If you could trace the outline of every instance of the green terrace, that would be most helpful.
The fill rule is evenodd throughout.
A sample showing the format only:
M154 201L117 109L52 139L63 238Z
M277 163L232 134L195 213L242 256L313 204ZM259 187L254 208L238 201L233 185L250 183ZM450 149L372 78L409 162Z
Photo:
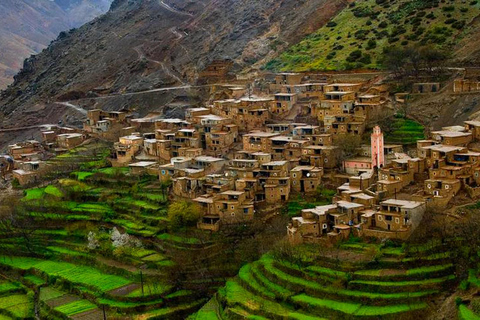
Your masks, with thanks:
M101 319L105 308L108 317L123 317L127 314L129 319L172 318L181 318L198 310L205 302L205 295L198 292L197 287L212 292L225 284L226 273L230 277L239 270L236 266L218 264L211 267L216 280L204 279L201 273L195 272L197 266L195 262L182 262L182 268L186 274L186 280L174 282L171 275L178 267L175 261L178 255L206 257L215 244L197 230L182 229L174 232L169 228L170 221L167 215L168 201L157 177L147 176L131 176L127 168L108 168L84 166L80 163L79 170L56 179L44 186L25 190L20 206L20 216L27 221L28 237L21 231L6 234L0 231L0 246L2 253L0 260L0 275L19 280L0 283L0 315L7 319L33 318L33 289L40 290L41 315L46 318ZM139 243L139 247L113 247L113 229L118 229L118 235L130 237ZM81 149L56 158L51 161L74 166L75 161L90 161L89 157L77 156ZM94 240L89 240L89 234L94 234ZM88 247L89 241L93 241L93 248Z
M394 319L404 315L417 316L429 308L428 301L437 296L446 288L451 288L455 284L454 268L451 262L445 263L444 259L431 260L436 264L422 266L423 257L400 247L384 247L373 244L364 244L365 248L369 246L376 247L378 259L377 263L365 262L352 265L339 261L332 263L332 259L326 257L311 259L302 253L303 247L297 247L302 256L303 263L287 261L270 254L265 255L258 261L244 265L236 277L227 281L226 286L218 291L218 295L195 314L190 319L234 319L238 318L259 319L285 318L292 319L374 319L383 318ZM385 269L381 259L395 260L395 267ZM341 250L353 252L359 248L345 248ZM436 249L441 252L442 247Z

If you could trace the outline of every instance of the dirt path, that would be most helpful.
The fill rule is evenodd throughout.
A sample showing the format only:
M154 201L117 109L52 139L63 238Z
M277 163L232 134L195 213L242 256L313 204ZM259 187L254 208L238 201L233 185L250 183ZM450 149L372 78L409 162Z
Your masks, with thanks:
M192 17L193 16L192 14L187 12L181 11L172 7L166 3L162 0L160 0L159 3L160 5L169 11L173 13L180 14L180 15L184 15Z
M176 75L167 67L165 63L157 60L152 59L146 56L146 55L143 50L143 45L140 45L134 48L134 49L137 53L139 57L139 59L144 59L155 64L156 64L160 65L163 71L169 76L177 81L183 85L187 85L181 78Z
M87 115L87 110L84 109L69 102L58 102L54 103L57 104L65 106L71 108L75 110L83 115Z

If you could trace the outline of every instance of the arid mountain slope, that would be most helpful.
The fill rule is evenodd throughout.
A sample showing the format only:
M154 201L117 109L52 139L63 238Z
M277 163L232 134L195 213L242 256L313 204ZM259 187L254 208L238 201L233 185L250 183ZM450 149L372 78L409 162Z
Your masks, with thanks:
M317 29L349 3L342 0L311 0L307 1L289 0L197 0L193 1L175 0L116 0L107 14L56 40L40 54L28 60L12 86L2 93L0 110L4 115L3 127L51 122L59 118L47 118L49 114L60 118L63 111L53 109L60 107L47 104L59 100L70 100L87 96L92 91L114 94L139 91L178 84L195 82L199 71L215 59L231 59L235 61L235 69L240 70L255 63L261 65L277 52L301 39L307 34ZM139 107L150 106L152 98L122 100L120 95L115 107L120 108L126 104L134 103ZM103 99L99 104L108 104L108 99Z
M12 82L14 74L20 70L23 60L31 55L39 52L57 37L59 33L81 25L106 12L109 8L111 0L1 0L0 6L0 89L5 87Z

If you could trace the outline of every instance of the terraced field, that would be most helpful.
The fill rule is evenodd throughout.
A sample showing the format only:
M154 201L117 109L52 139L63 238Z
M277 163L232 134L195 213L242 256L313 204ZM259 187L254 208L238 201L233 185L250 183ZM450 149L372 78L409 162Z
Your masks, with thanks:
M400 248L381 248L380 257L376 262L362 263L341 262L325 257L302 266L267 255L263 256L260 260L242 267L237 277L228 281L225 287L218 291L217 297L206 305L190 319L355 319L411 319L417 315L424 316L428 310L430 301L454 286L455 280L453 263L443 255L435 255L434 251L421 256L405 252ZM437 251L443 250L438 246ZM350 248L348 250L359 250Z
M33 319L34 305L39 305L41 314L46 318L103 319L103 311L110 318L129 316L128 319L180 319L200 308L206 301L205 291L197 291L198 287L207 288L202 282L211 280L194 272L198 267L195 261L182 261L182 272L189 273L178 282L169 275L178 270L175 260L179 255L187 257L207 256L206 252L211 252L212 242L199 239L187 230L172 234L168 227L167 203L156 177L130 175L127 168L103 168L103 156L84 156L81 149L53 159L50 163L60 163L66 168L76 169L73 174L59 169L53 182L44 187L25 190L24 197L21 201L22 218L27 224L24 229L0 234L0 279L12 279L0 282L0 317L7 319ZM217 266L218 275L207 290L213 292L224 284L224 279L237 272ZM114 242L114 228L119 242L128 241L128 245L124 247L115 247ZM95 235L89 240L89 234Z
M395 118L391 124L390 131L385 138L387 142L391 143L406 144L415 144L419 140L425 139L424 132L424 127L419 123L409 119L399 118Z

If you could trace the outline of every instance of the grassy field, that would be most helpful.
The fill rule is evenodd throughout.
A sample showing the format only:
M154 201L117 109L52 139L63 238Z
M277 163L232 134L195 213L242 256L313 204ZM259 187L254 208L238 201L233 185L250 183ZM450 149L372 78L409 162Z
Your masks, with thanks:
M55 276L66 280L72 283L92 287L105 292L130 284L131 281L122 277L103 273L96 269L90 267L77 265L65 262L55 261L50 261L33 258L23 257L0 257L0 264L6 265L16 269L24 270L35 269L43 272L50 276Z

